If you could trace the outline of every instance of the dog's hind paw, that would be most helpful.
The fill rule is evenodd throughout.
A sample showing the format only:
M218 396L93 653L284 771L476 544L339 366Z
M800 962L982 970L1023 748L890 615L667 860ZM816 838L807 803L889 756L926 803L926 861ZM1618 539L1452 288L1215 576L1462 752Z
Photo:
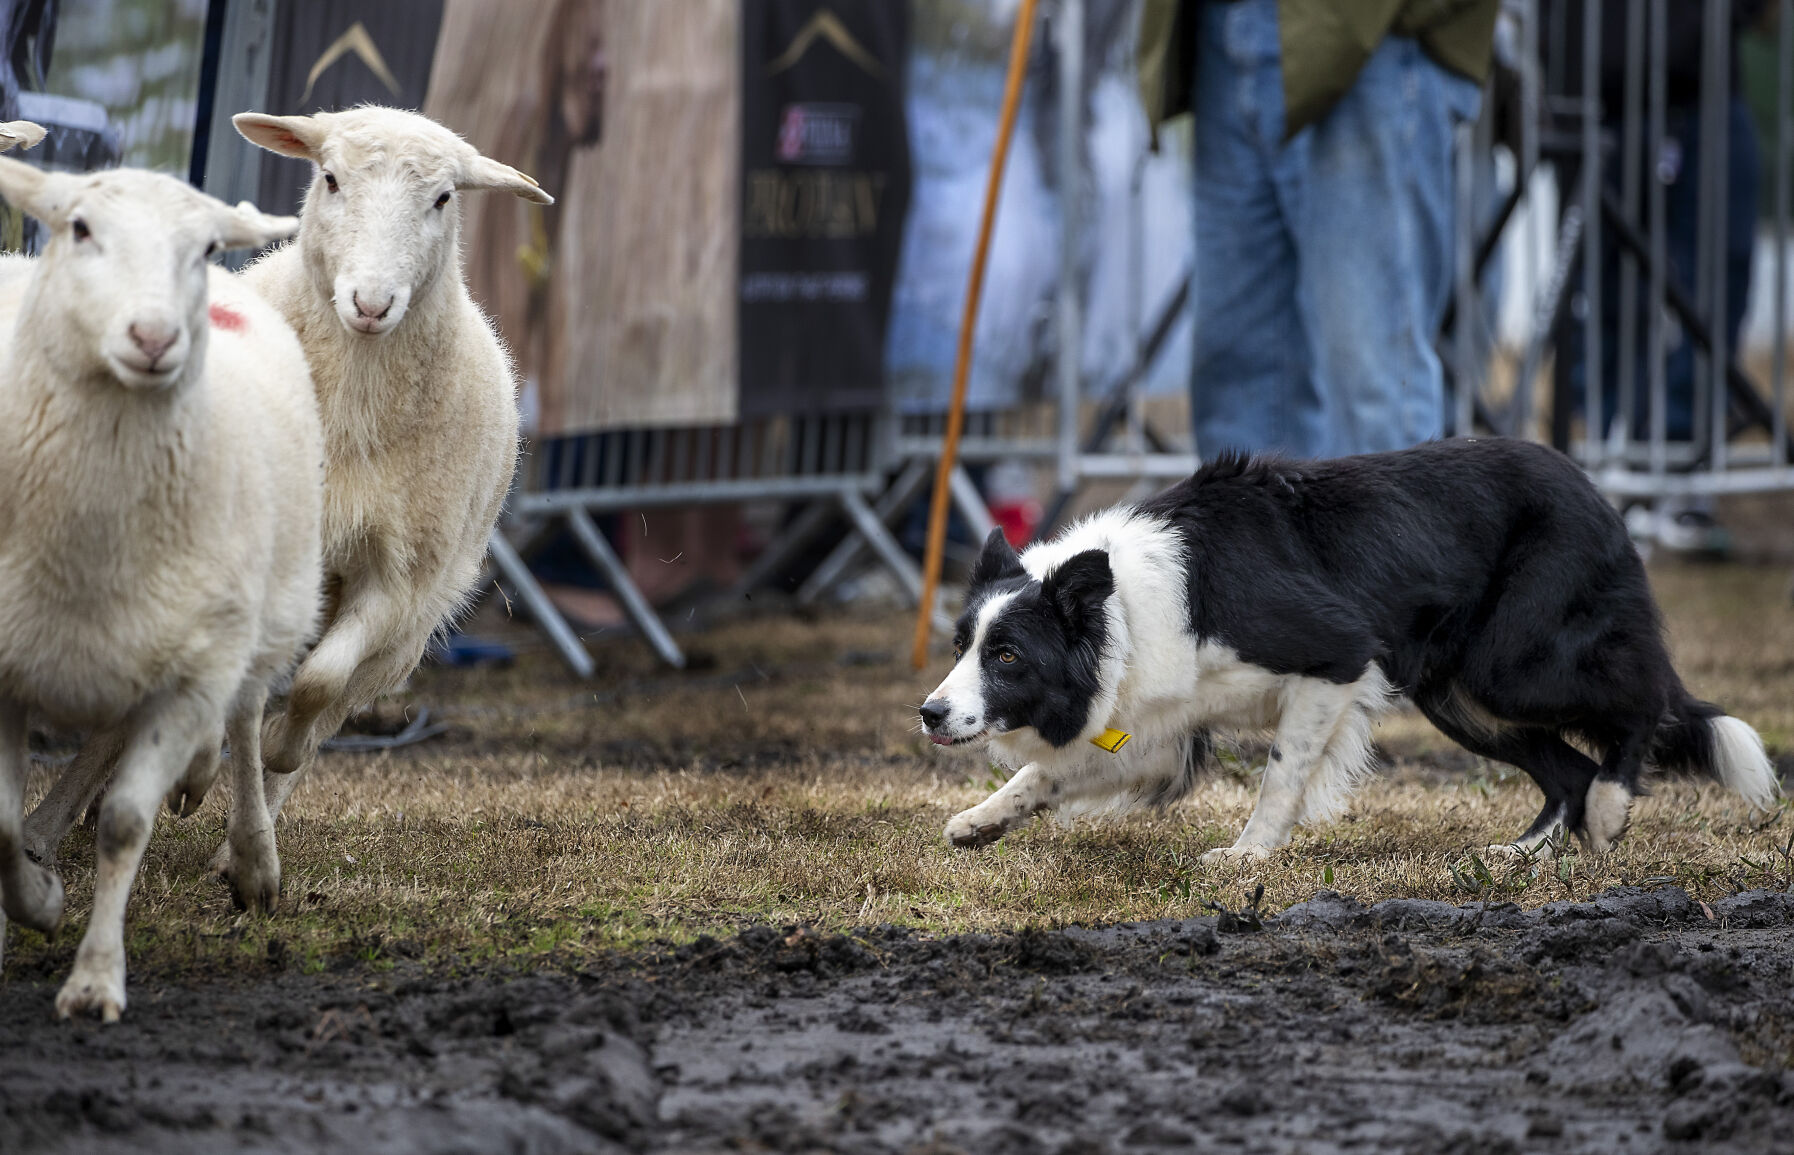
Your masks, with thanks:
M1632 793L1624 783L1598 778L1589 787L1586 794L1584 828L1581 833L1586 849L1591 853L1605 853L1618 843L1629 828Z

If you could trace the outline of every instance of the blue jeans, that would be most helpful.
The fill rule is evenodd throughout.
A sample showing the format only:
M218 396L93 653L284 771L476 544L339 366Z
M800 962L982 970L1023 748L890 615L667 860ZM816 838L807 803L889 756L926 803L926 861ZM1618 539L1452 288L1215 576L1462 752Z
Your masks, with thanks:
M1201 4L1195 100L1196 252L1192 401L1197 450L1206 457L1226 448L1316 457L1399 448L1442 435L1444 378L1432 341L1451 289L1453 251L1453 129L1478 111L1479 86L1436 65L1411 38L1386 38L1338 105L1286 143L1276 0Z

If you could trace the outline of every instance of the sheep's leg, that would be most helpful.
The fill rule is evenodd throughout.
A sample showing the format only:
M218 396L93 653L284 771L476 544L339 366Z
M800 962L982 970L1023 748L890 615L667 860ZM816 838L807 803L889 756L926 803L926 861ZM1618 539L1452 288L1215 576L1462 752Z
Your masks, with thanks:
M385 637L391 622L378 620L363 609L374 600L393 606L388 600L362 598L349 603L299 669L284 713L270 718L262 733L265 766L264 789L270 818L276 817L314 759L321 742L335 733L349 714L399 683L414 669L429 638L427 630L402 644L381 649L367 657L361 648L364 639ZM232 871L232 850L228 841L216 850L209 868L228 877ZM357 665L338 676L352 655Z
M318 718L315 728L318 737L306 758L306 765L315 760L317 745L337 732L350 714L372 702L382 694L401 684L421 660L430 633L426 632L410 642L386 649L367 658L354 672L341 696ZM298 773L284 774L271 769L267 776L270 813L277 815L299 781Z
M25 821L25 849L36 861L52 867L65 836L99 794L112 772L123 746L126 732L123 726L112 726L93 732L81 745L75 758L56 779L48 793Z
M226 843L230 852L226 876L239 909L268 911L276 907L280 886L280 870L272 819L266 803L260 747L262 719L267 695L266 686L247 687L228 721L233 785Z
M71 974L59 992L55 1005L59 1018L96 1010L106 1022L116 1021L126 1004L123 930L130 891L161 800L204 742L217 742L222 721L215 706L191 695L157 697L140 708L129 722L129 734L112 785L102 803L96 837L97 865L93 911Z
M264 739L268 771L288 776L308 769L320 743L330 735L325 728L331 719L346 716L345 695L357 670L383 639L389 622L396 616L397 605L372 583L364 582L345 589L339 611L296 672L282 713L270 719Z
M47 934L53 931L61 920L63 900L62 883L57 875L27 858L23 834L23 796L29 768L27 712L22 703L0 699L0 906L11 919Z

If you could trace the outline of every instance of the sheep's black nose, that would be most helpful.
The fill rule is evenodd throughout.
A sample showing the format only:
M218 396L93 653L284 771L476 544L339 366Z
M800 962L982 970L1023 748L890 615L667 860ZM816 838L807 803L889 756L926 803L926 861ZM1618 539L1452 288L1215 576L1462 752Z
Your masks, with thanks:
M944 701L936 700L929 700L922 705L919 710L920 716L926 727L932 730L938 728L945 720L949 712L949 707Z

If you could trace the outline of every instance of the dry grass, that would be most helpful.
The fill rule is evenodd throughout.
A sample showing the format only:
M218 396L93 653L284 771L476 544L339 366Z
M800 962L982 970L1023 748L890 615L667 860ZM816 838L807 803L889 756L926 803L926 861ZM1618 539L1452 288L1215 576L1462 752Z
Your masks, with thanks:
M1249 815L1255 783L1245 762L1234 759L1173 812L1105 825L1036 824L979 853L952 850L940 838L946 817L984 796L992 774L981 762L937 757L910 731L910 710L939 672L914 677L900 661L908 618L883 613L804 622L786 618L735 622L704 636L715 672L670 676L632 642L604 648L605 676L589 687L568 680L544 653L503 672L426 671L406 696L457 719L458 733L408 752L329 756L295 797L281 826L285 905L273 918L240 916L202 865L221 835L225 800L214 796L196 819L160 821L132 907L133 952L139 968L169 972L417 957L446 964L512 956L574 966L594 952L655 937L679 938L762 920L840 927L890 921L945 932L1190 915L1210 901L1236 906L1262 881L1269 910L1303 900L1325 885L1368 901L1395 896L1536 903L1669 879L1708 899L1747 886L1791 884L1783 815L1764 826L1713 785L1664 781L1636 807L1633 830L1617 852L1598 859L1571 853L1553 863L1505 863L1481 852L1531 820L1539 797L1525 776L1456 751L1414 715L1396 715L1379 734L1393 771L1362 794L1343 821L1300 833L1291 848L1249 870L1199 866L1201 851L1230 841ZM1781 572L1661 567L1655 574L1687 681L1761 727L1775 750L1794 746L1794 621ZM41 975L68 965L76 938L14 933L9 972ZM78 831L63 853L73 932L84 922L91 893L91 839Z

